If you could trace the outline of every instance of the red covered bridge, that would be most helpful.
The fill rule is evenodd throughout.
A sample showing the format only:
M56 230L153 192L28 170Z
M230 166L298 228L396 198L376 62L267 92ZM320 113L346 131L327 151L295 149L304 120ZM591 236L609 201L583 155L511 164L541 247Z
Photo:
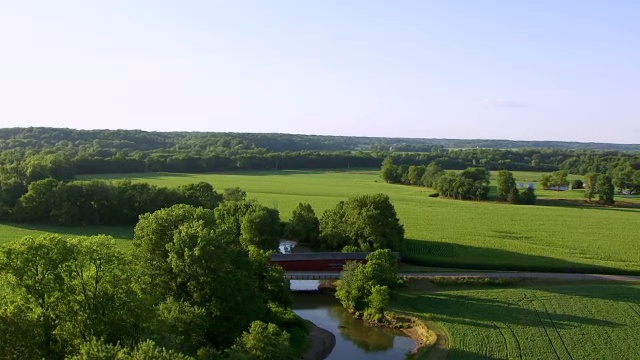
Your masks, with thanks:
M284 269L288 278L295 279L318 279L337 278L342 270L347 261L354 261L362 263L366 263L366 256L370 253L366 252L309 252L311 253L271 254L271 262L279 265ZM399 265L400 259L399 253L395 253Z

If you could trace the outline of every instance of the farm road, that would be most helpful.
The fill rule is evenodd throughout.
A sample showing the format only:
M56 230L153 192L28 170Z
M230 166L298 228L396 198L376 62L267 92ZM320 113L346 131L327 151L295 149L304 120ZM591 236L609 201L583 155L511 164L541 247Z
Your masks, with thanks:
M477 278L506 279L550 280L577 281L629 281L633 282L640 281L640 276L618 275L594 274L568 273L551 273L529 272L421 272L411 273L405 272L398 275L407 278L449 278L453 279L466 278L472 279Z
M446 279L472 279L476 278L507 279L544 280L575 281L615 281L640 282L640 276L620 275L593 274L571 273L553 273L531 272L479 272L401 272L397 275L404 278L418 278L427 279L431 278ZM285 272L285 277L293 280L330 279L336 279L340 276L339 272L292 272Z

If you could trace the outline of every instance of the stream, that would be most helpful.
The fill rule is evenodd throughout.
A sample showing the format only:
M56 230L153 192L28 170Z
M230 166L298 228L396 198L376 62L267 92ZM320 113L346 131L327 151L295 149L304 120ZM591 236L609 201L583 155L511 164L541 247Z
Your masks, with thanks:
M413 350L416 345L414 341L401 331L378 327L367 326L364 321L353 318L330 293L307 291L317 289L318 281L310 280L292 280L291 285L294 300L293 311L301 317L334 334L336 338L336 344L332 352L326 359L347 359L351 360L370 359L405 359L407 353Z

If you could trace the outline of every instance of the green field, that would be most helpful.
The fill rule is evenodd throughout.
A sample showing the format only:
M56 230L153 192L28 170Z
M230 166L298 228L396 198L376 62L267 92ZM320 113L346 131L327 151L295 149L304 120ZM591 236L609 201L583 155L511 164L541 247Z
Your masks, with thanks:
M499 288L442 286L428 292L423 289L407 290L401 293L394 303L394 309L410 312L443 329L449 340L449 359L636 359L640 357L640 334L637 330L640 325L640 285L562 285L537 287Z
M553 206L523 206L492 202L458 201L425 196L432 192L425 188L382 183L376 171L329 172L323 171L282 171L278 172L258 172L211 174L167 174L109 175L101 178L116 179L128 177L136 181L143 181L162 186L175 186L200 181L211 182L216 189L238 186L246 190L250 198L254 198L266 205L278 207L283 219L287 219L298 202L305 201L313 205L318 215L339 201L355 195L378 193L385 193L389 195L406 230L408 245L404 258L432 266L498 269L546 270L565 272L629 272L640 273L640 250L637 226L640 219L640 208L605 208L581 205ZM551 191L537 191L540 198L580 198L580 191L559 192ZM515 172L518 180L539 179L541 173Z
M66 238L70 238L80 236L87 236L103 234L111 236L115 238L117 246L124 249L128 249L131 245L131 240L133 236L133 230L129 227L109 227L103 226L81 227L66 227L26 224L9 224L5 223L0 225L0 244L6 243L27 236L31 236L35 237L49 233L53 233Z
M131 179L163 186L175 186L200 181L209 181L218 189L239 186L246 190L251 198L256 198L265 205L278 207L284 220L289 217L292 209L301 201L311 202L318 214L350 196L383 192L390 196L405 227L408 244L404 258L432 266L468 268L611 272L640 272L640 250L636 227L640 218L640 208L603 208L577 205L557 206L521 206L490 202L469 202L426 197L431 191L425 188L386 184L381 181L375 171L329 172L282 171L277 173L269 172L251 172L231 174L150 174L128 175ZM115 236L124 247L128 246L132 233L131 229L102 227L73 228L2 224L0 228L0 242L50 231L66 236L86 235L103 233ZM559 192L551 191L536 191L543 205L546 199L564 198L578 200L582 195L580 191ZM540 179L541 173L515 172L516 178L522 181ZM110 175L102 178L116 179L126 177L122 175ZM639 199L623 199L631 203Z

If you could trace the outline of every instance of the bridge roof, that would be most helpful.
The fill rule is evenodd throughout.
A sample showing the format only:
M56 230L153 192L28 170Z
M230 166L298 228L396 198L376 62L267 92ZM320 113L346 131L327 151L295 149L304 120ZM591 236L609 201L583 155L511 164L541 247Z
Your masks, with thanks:
M270 255L271 261L286 261L317 260L365 260L367 255L370 254L367 252L308 252L304 253L299 253L283 254L275 253Z
M271 261L295 261L308 260L312 261L331 260L365 260L369 252L307 252L303 253L293 253L287 254L275 253L270 255ZM394 253L398 259L399 257L399 253Z

